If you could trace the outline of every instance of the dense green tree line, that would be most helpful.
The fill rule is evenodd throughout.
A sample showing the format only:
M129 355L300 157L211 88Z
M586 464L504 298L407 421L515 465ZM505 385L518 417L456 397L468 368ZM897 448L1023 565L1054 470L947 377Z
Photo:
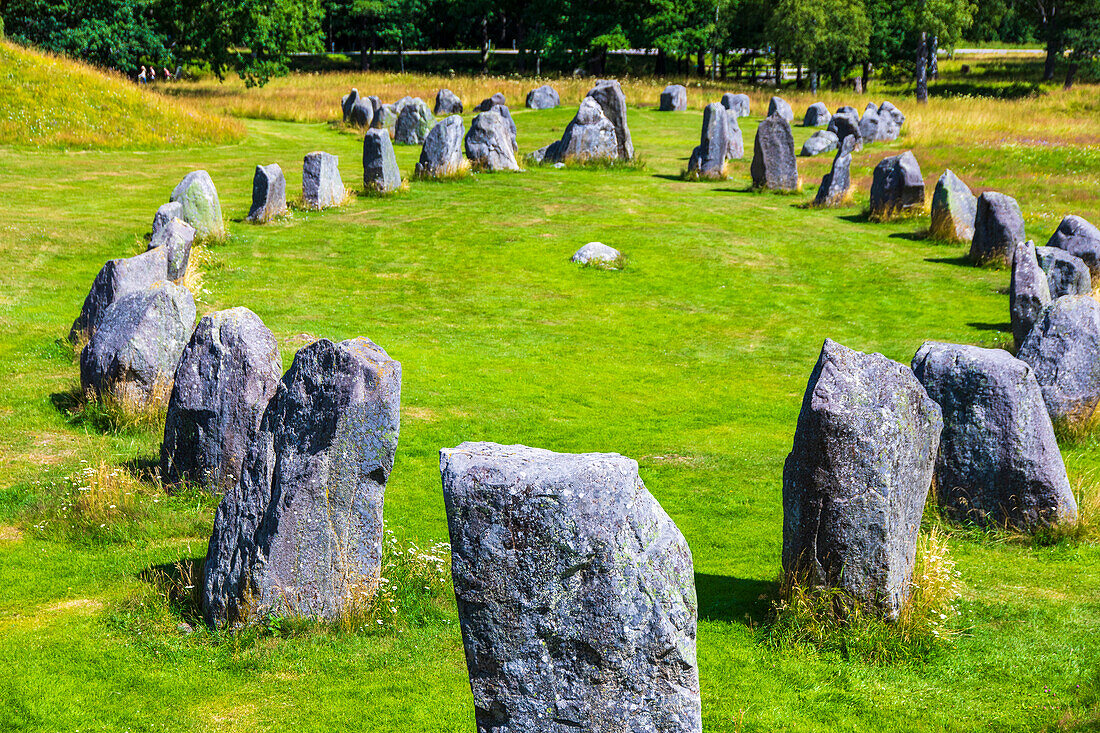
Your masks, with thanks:
M289 53L331 50L354 51L365 68L377 50L397 51L403 65L405 51L426 48L480 48L482 69L488 70L493 46L518 49L516 65L525 72L585 70L602 74L609 51L627 48L655 49L654 72L719 76L751 59L765 57L777 68L784 63L798 68L798 83L839 85L852 76L868 84L876 72L913 75L919 96L926 94L928 74L936 75L936 51L967 41L1039 42L1049 50L1045 78L1053 78L1058 61L1070 49L1067 83L1082 65L1097 63L1099 0L726 0L0 0L0 14L12 38L130 72L144 63L172 66L178 63L206 66L218 74L237 72L254 84L285 71Z

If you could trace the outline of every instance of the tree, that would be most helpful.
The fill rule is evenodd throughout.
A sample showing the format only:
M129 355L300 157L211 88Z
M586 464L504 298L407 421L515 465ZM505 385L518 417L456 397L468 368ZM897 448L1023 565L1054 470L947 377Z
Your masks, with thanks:
M1063 12L1066 0L1027 0L1025 7L1037 23L1040 29L1041 36L1045 43L1046 53L1043 76L1043 81L1049 81L1054 78L1056 59L1062 54L1065 47Z
M838 89L844 75L852 65L866 61L871 30L863 0L777 0L768 25L768 35L778 51L801 67L808 66L812 73L824 73L830 77L834 89Z
M916 54L916 97L919 102L927 102L928 41L929 37L936 37L940 47L951 49L955 46L972 23L975 7L969 0L909 0L906 14L917 39Z
M1100 0L1076 0L1069 4L1065 25L1064 39L1067 47L1070 49L1069 62L1064 88L1069 90L1073 85L1080 66L1085 65L1095 66L1100 58Z

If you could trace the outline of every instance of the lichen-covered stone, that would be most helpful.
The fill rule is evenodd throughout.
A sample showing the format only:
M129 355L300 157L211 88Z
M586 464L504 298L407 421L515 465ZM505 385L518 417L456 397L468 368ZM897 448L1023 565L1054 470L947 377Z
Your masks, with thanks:
M600 106L604 116L611 122L614 127L618 160L626 162L634 160L634 148L627 120L627 112L625 96L618 82L613 80L598 80L595 86L589 90L587 96L594 99Z
M341 104L343 120L346 123L350 121L351 111L355 104L360 98L358 90L353 87L350 93L342 97Z
M931 232L933 236L944 241L963 242L971 242L973 238L976 213L977 199L970 190L949 168L939 178L933 194L931 205Z
M825 130L818 130L811 135L804 143L799 156L806 157L810 157L839 149L839 140L836 134Z
M751 101L747 94L739 93L726 93L722 95L721 104L728 110L732 112L735 118L746 117L750 115L750 111Z
M1036 253L1039 265L1046 275L1052 300L1065 295L1087 295L1093 292L1092 281L1089 269L1083 260L1062 249L1051 247L1036 247Z
M187 174L175 188L169 200L181 204L179 218L195 228L199 237L219 237L224 235L225 230L220 201L214 184L209 174L204 170L198 170Z
M1100 276L1100 229L1078 215L1068 215L1060 222L1059 226L1048 242L1046 246L1062 249L1079 258L1088 266L1092 279L1097 280Z
M1025 242L1025 229L1021 211L1015 199L1002 193L987 191L979 196L976 207L975 228L970 251L970 259L976 263L995 262L1011 263L1017 245Z
M454 114L462 114L463 110L463 105L459 97L450 90L442 87L437 93L433 113L436 116L444 116Z
M166 254L166 279L173 281L183 278L187 270L193 242L196 236L196 230L188 224L179 219L174 219L159 230L152 238L148 246L150 250L164 247Z
M180 218L182 211L182 205L178 202L168 202L159 207L154 217L152 228L152 236L156 236L159 229L164 226L174 219Z
M789 103L784 99L774 95L770 100L767 116L778 115L784 119L789 125L793 123L794 119L794 113Z
M503 116L499 111L507 107L497 106L488 111L479 113L473 120L470 129L465 138L466 155L475 169L488 171L519 170L512 145L510 132Z
M629 733L698 733L701 723L696 647L697 603L691 554L683 535L641 482L636 462L616 454L560 454L534 448L465 442L456 448L441 450L441 475L452 550L452 572L472 692L477 730L481 733L524 733L577 730Z
M542 110L555 108L560 105L560 97L557 91L551 86L544 85L532 90L528 93L525 102L525 106L530 109Z
M507 105L506 96L499 92L498 92L485 99L478 105L477 110L482 112L487 111L498 105Z
M815 102L809 106L803 120L803 126L808 127L826 127L830 122L832 116L825 104L821 102Z
M340 205L347 195L338 168L338 157L323 151L316 151L305 156L303 164L303 200L306 206L315 209L321 209Z
M619 150L614 123L604 115L602 108L596 100L587 96L581 103L577 113L566 129L561 139L546 148L541 161L552 162L563 162L567 160L582 162L598 160L612 161L617 159Z
M371 129L365 134L363 148L364 186L366 190L378 193L389 193L398 189L402 182L400 172L392 143L387 132L381 129Z
M360 127L369 127L373 125L375 111L370 100L360 98L355 101L351 108L347 122Z
M614 265L618 263L622 256L619 250L599 242L590 242L577 250L571 257L572 262L580 264L591 264Z
M83 304L81 312L71 327L69 338L72 342L89 337L95 333L108 307L121 297L131 292L142 290L159 281L168 280L168 249L158 247L133 257L113 259L105 263L97 275Z
M443 178L457 174L468 165L463 156L462 143L465 130L461 116L452 115L438 122L427 135L415 170L416 176L424 178Z
M799 184L793 137L789 123L786 119L779 115L771 115L759 124L756 132L753 158L750 169L754 187L785 191L796 191Z
M273 163L265 166L257 165L254 175L251 205L248 220L260 224L266 223L287 212L285 176L279 164Z
M854 110L848 111L844 107L833 115L826 130L837 135L838 141L842 141L849 136L855 136L857 140L854 151L858 151L862 149L863 145L863 139L860 135L858 114Z
M1016 247L1013 258L1010 286L1010 317L1015 344L1018 348L1030 332L1042 311L1051 301L1047 277L1039 265L1034 244L1030 241Z
M435 124L436 120L425 102L419 98L414 98L402 107L395 124L394 141L401 144L419 145L423 143L428 133Z
M1091 420L1100 401L1100 303L1088 295L1060 297L1045 308L1018 351L1017 357L1033 368L1051 419L1056 424L1082 425Z
M724 179L726 175L726 160L729 147L728 134L727 110L719 103L711 103L704 110L700 143L693 151L689 160L688 172L691 177L710 179Z
M744 156L744 143L742 130L739 127L737 115L723 105L726 110L725 118L727 126L727 145L726 158L732 160L741 160Z
M815 197L815 206L830 207L842 206L849 202L849 191L851 187L850 172L852 151L859 139L854 136L848 136L841 142L829 173L824 176Z
M685 111L687 107L687 89L682 85L675 84L666 86L660 96L660 111Z
M884 220L903 215L919 213L924 210L925 200L925 187L920 167L910 150L900 155L888 157L881 161L874 170L870 198L870 214L874 219Z

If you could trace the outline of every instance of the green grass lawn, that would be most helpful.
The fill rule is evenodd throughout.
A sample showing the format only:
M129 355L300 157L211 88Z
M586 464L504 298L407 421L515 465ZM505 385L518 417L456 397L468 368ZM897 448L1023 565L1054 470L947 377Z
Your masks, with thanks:
M232 237L214 250L199 311L243 305L255 310L280 339L285 363L310 338L369 336L403 364L402 435L387 494L386 521L403 543L447 540L437 452L465 440L515 442L562 451L614 451L638 459L645 482L686 535L694 555L700 609L698 642L704 725L710 731L969 731L1096 730L1100 716L1100 552L1094 544L1065 542L1049 548L997 535L957 532L950 542L964 585L956 638L923 663L874 665L802 648L775 650L758 639L779 570L782 519L781 476L805 385L824 337L906 362L926 338L997 346L1008 340L1007 272L963 265L964 247L938 245L917 237L927 220L872 225L863 219L864 192L849 210L804 209L831 157L800 163L807 189L796 197L747 192L755 120L742 120L748 153L725 183L687 183L677 179L699 134L700 115L630 110L635 146L648 165L642 170L535 169L444 183L413 182L408 192L386 199L361 197L337 211L298 213L264 228L245 224L255 164L281 163L292 194L300 191L302 155L320 148L339 155L345 183L361 189L360 137L323 125L250 120L242 144L145 152L32 152L0 147L0 525L0 675L0 730L318 730L467 731L473 728L472 705L453 600L424 624L400 623L374 633L229 636L177 631L178 608L159 601L142 571L204 554L215 500L148 492L136 513L110 519L100 531L69 537L50 514L67 475L99 459L137 469L158 456L159 436L144 431L107 435L65 417L56 404L79 376L70 355L59 346L103 260L130 253L175 184L190 169L206 168L218 186ZM516 111L520 147L527 152L559 136L574 110ZM594 239L623 250L628 262L622 273L580 268L568 262L573 250ZM965 159L934 162L988 171L990 188L1027 170L977 150ZM1093 442L1065 450L1073 475L1087 480L1100 466ZM886 152L905 150L905 139L858 153L852 171L861 181ZM1045 240L1058 219L1036 215L1030 236ZM399 162L408 177L420 149L398 147ZM1100 166L1093 156L1081 164L1094 177ZM924 170L931 186L941 170ZM797 145L811 133L796 127Z

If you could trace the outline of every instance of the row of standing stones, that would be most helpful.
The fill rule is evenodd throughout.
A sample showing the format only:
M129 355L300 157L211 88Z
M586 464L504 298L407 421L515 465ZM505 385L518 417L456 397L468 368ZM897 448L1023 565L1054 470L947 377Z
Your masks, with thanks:
M380 578L384 494L399 439L401 364L368 339L319 340L298 351L285 375L275 337L255 313L240 307L205 315L194 328L195 306L188 290L179 285L195 235L222 232L220 206L210 176L201 171L187 175L157 214L148 252L106 264L98 275L71 333L91 336L81 356L81 381L101 394L131 389L146 395L171 387L160 466L166 482L197 481L225 494L217 510L202 578L203 614L212 625L237 625L272 612L334 618L374 593ZM571 727L605 720L634 731L701 729L695 641L697 610L691 552L681 533L641 482L636 461L614 454L561 454L524 446L466 443L441 452L441 476L452 551L452 571L479 729L542 730L549 719ZM1092 358L1054 369L1054 385L1042 383L1043 370L1002 350L926 342L907 366L827 340L807 385L792 447L783 471L783 568L799 581L842 588L888 617L897 617L908 595L920 518L933 481L943 508L956 517L1026 529L1075 518L1076 508L1053 430L1052 396L1071 391L1057 381L1065 371L1092 375L1091 414L1100 398L1099 339L1091 339ZM1080 339L1062 328L1065 313L1087 308L1080 294L1091 287L1070 252L1100 254L1100 233L1081 219L1066 220L1047 247L1062 251L1031 267L1032 245L1014 246L1014 301L1043 303L1041 284L1060 296L1041 310L1023 345L1062 360ZM965 219L965 197L943 180L951 220ZM281 177L268 167L256 170L266 192ZM278 206L252 207L259 221ZM974 231L995 228L975 220Z

